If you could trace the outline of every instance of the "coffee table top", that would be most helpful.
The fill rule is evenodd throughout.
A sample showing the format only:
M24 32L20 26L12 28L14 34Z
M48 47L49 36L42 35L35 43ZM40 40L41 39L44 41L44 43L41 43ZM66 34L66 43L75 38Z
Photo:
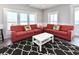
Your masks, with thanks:
M42 41L51 37L52 36L54 36L52 34L44 32L45 33L37 34L39 35L34 35L33 38L38 39L36 40Z

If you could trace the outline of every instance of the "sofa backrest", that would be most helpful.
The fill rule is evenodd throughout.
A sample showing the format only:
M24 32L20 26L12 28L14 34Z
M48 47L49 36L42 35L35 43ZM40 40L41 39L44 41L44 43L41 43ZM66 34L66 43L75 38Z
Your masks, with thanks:
M60 30L63 31L73 30L74 28L74 26L68 25L60 25Z
M73 30L74 28L74 26L68 25L59 25L60 27L60 31L64 31ZM53 26L56 24L47 24L47 28L49 29L53 29Z
M37 28L37 24L33 24L35 25L30 25L30 26L32 30Z
M25 31L25 30L24 26L26 25L18 25L14 26L11 26L11 31L16 31L17 32L21 31ZM32 30L37 28L37 25L35 23L34 25L30 25Z
M49 29L53 29L53 26L55 25L51 24L47 24L47 28Z
M15 32L24 31L25 30L23 25L18 25L14 26L11 26L11 31L17 31Z

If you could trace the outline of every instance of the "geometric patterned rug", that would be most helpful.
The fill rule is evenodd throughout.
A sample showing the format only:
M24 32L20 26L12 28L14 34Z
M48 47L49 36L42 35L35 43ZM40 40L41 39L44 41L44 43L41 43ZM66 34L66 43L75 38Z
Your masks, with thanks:
M7 47L3 47L5 48L0 49L0 55L79 55L79 47L73 45L68 43L68 42L55 38L54 41L54 43L51 42L53 41L51 41L47 43L42 46L42 50L40 53L38 45L34 44L33 46L32 44L32 40L30 39L23 40L15 43L16 44L10 45Z

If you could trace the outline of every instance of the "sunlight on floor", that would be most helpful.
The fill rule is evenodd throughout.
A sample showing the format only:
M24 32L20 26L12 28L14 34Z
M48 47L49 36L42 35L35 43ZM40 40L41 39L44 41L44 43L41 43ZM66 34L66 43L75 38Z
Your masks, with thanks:
M71 42L71 44L78 46L79 46L79 37L74 37L74 38Z

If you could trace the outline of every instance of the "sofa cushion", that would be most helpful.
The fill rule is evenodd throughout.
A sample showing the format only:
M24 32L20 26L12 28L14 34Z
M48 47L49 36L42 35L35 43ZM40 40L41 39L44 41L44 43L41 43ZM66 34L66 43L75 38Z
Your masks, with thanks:
M30 25L32 30L35 29L37 29L37 25L35 23L34 25Z
M45 32L51 32L53 30L51 29L44 29Z
M33 30L27 31L23 31L17 32L17 36L21 36L30 35L35 35L33 34L38 33L42 31L39 29L35 29Z
M20 31L24 31L25 30L24 27L25 26L19 25L15 26L11 26L11 31L20 32Z
M22 36L27 34L29 32L23 31L19 31L21 32L17 32L17 36Z
M52 29L54 25L50 24L47 24L47 28L50 29Z
M69 30L73 30L73 26L65 25L60 25L60 31L66 31L67 32Z
M35 30L30 30L33 31L34 33L38 33L43 31L40 29L33 29Z
M29 25L25 25L24 27L26 32L27 31L31 30L31 27Z
M67 33L67 32L55 30L52 30L54 34L63 35L63 36L68 34Z
M67 32L63 31L54 30L50 29L45 29L46 32L54 34L63 35L67 35Z

